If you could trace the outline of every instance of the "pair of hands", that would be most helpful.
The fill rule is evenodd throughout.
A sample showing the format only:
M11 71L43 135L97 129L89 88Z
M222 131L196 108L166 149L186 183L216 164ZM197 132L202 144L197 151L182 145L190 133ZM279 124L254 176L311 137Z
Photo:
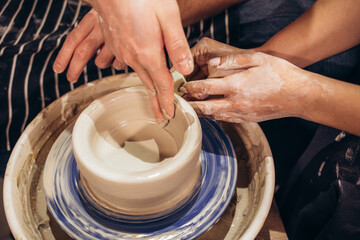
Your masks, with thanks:
M149 93L150 103L157 122L172 118L174 113L173 98L174 81L167 67L164 46L176 70L185 75L191 73L193 69L193 59L182 27L179 9L176 0L159 0L155 1L145 0L138 1L128 0L94 0L89 2L94 8L82 20L74 30L69 34L55 60L53 67L55 72L62 73L69 64L67 77L70 82L76 82L83 69L92 56L100 49L100 53L96 56L95 63L99 68L106 68L112 64L114 68L119 70L129 66L136 71Z
M149 91L150 101L156 120L160 122L173 116L173 80L166 66L164 50L164 44L169 52L170 57L177 70L187 76L188 80L209 79L197 81L192 81L184 85L181 89L195 110L199 115L225 121L236 122L253 121L257 122L280 117L293 116L298 113L300 94L295 94L299 83L294 80L302 76L303 80L307 77L304 71L281 59L260 53L255 53L255 49L245 50L229 46L207 38L202 39L198 44L191 49L191 54L188 48L185 36L177 33L183 33L180 22L169 23L169 19L176 19L176 17L168 17L167 25L178 25L180 29L173 29L168 33L164 33L164 27L160 23L162 19L150 14L155 12L144 8L144 5L135 2L130 4L120 0L116 9L127 9L130 14L129 7L137 7L138 11L145 14L137 17L147 19L149 26L139 25L145 23L128 15L123 16L117 12L111 11L113 5L101 6L94 4L99 10L91 10L68 36L54 63L54 71L61 73L69 65L67 74L68 80L72 82L77 80L86 64L99 48L101 49L95 60L96 65L101 68L105 68L111 65L117 69L124 69L128 64L135 70ZM123 19L120 24L114 19ZM172 15L177 14L175 6Z

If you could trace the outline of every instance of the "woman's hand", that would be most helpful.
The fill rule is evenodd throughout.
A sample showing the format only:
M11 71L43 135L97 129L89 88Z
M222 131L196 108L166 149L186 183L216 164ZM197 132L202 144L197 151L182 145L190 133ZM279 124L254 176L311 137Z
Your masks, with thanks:
M182 27L179 9L176 0L92 0L93 7L99 14L100 26L107 46L110 50L120 62L133 68L136 72L148 90L151 107L158 122L172 118L174 113L174 107L173 103L174 93L174 82L166 63L164 47L165 47L173 64L178 71L183 74L189 74L193 69L193 61L187 41Z
M66 68L69 65L67 73L67 79L71 82L76 82L87 63L96 53L98 49L101 49L95 60L95 64L100 68L106 68L112 65L115 69L119 70L123 69L127 66L116 59L114 61L114 56L107 46L104 41L99 24L98 15L96 11L92 10L88 13L87 13L74 30L72 30L66 39L56 58L53 66L53 70L58 73L62 73Z
M217 78L210 78L205 80L193 81L186 83L180 90L196 98L196 96L210 96L210 99L202 101L192 101L190 103L199 115L225 121L234 122L245 122L249 121L256 122L283 117L300 115L302 106L310 103L311 99L303 98L310 92L318 87L317 82L311 83L309 73L301 69L282 59L261 53L251 53L249 54L237 54L214 58L209 61L208 66L210 72L217 72L218 76L225 75L225 77ZM226 74L233 71L231 75Z

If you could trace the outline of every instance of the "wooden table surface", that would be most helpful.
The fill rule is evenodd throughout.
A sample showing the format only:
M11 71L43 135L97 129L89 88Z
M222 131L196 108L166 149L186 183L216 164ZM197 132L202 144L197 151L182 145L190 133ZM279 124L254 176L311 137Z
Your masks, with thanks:
M288 238L279 213L275 200L273 200L269 214L264 224L257 237L256 236L256 240L288 240Z

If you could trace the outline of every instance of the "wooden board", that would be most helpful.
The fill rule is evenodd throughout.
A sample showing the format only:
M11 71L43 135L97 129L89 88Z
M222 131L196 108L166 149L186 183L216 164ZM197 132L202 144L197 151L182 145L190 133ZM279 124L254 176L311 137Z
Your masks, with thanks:
M275 200L273 200L269 214L264 224L257 237L256 236L256 240L288 240L287 234L286 234L284 226L279 213Z

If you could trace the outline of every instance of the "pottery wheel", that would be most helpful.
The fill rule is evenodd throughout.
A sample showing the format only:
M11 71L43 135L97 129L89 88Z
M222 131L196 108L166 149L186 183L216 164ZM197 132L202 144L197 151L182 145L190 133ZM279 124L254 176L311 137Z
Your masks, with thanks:
M4 187L12 190L4 199L5 209L7 209L7 218L15 238L20 239L71 239L60 227L47 210L45 197L42 184L43 168L50 149L55 141L64 130L73 123L79 114L94 100L108 93L127 87L142 85L136 74L132 73L108 77L82 86L63 96L45 109L31 122L20 138L13 151L8 164ZM258 125L254 123L244 124L232 124L220 123L233 144L238 162L238 179L235 193L227 209L214 226L198 239L253 239L264 223L272 201L274 185L274 172L270 149L263 133ZM15 226L12 222L16 222Z
M79 187L79 172L72 152L71 135L72 126L66 129L55 142L48 156L43 175L48 208L54 217L64 230L76 239L193 239L205 232L218 220L228 205L234 192L237 175L237 164L234 151L230 141L217 123L212 120L200 119L203 134L202 147L200 158L202 171L201 178L196 189L200 189L182 208L178 209L164 217L144 220L132 220L120 215L107 214L99 209L96 202L84 201Z

